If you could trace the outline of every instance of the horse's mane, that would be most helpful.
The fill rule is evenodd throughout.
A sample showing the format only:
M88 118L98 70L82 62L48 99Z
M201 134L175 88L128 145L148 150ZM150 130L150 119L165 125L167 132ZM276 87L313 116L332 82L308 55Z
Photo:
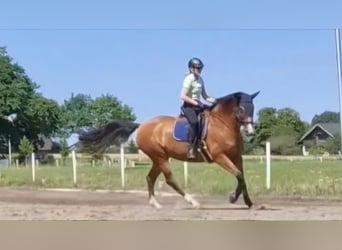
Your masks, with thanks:
M238 98L238 99L241 98L242 95L245 95L245 93L241 92L233 92L235 93L228 94L218 98L216 98L216 102L214 104L210 106L209 110L211 110L216 106L219 104L227 102L233 99Z

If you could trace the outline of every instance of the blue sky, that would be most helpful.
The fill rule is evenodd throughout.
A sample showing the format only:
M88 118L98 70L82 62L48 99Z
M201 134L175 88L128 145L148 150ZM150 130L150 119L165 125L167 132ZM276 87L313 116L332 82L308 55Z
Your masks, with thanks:
M139 122L149 119L160 114L177 115L181 103L179 97L187 62L193 56L199 57L204 61L205 67L203 74L208 94L217 97L236 91L251 93L261 90L260 94L255 100L256 112L265 107L285 108L290 107L299 112L302 120L310 122L313 116L327 110L339 112L337 72L334 29L342 27L342 1L242 1L179 1L98 0L48 1L34 0L28 1L2 0L0 12L0 46L6 46L11 57L26 69L27 74L40 85L40 91L44 96L57 100L60 104L74 93L89 94L94 97L109 93L133 108Z

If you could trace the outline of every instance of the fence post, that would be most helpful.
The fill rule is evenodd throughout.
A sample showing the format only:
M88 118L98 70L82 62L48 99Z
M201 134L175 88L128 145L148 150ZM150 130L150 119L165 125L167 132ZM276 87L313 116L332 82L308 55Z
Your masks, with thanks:
M184 164L184 173L185 187L187 187L188 183L188 162L185 161Z
M32 181L35 182L35 155L33 152L31 155L32 172Z
M124 146L125 145L121 144L120 149L120 157L121 173L121 180L122 188L124 188L125 184L125 166L124 151Z
M266 142L266 186L268 190L270 188L271 180L271 167L270 150L270 142Z
M77 168L76 157L74 149L72 152L72 156L73 170L73 182L75 186L77 182L77 171L76 166Z

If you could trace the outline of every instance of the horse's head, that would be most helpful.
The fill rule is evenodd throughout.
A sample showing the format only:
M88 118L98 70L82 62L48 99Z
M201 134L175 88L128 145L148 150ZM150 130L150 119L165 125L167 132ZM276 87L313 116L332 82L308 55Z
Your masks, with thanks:
M258 95L260 91L259 91L251 95L241 92L237 92L217 99L217 102L211 107L219 106L218 111L225 115L233 110L236 118L240 125L240 132L248 136L250 136L255 133L253 125L254 108L253 99Z

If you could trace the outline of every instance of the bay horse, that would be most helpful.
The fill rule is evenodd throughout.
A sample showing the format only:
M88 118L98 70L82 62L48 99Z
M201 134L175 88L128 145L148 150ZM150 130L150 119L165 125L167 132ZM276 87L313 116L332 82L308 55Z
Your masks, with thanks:
M237 185L235 191L229 195L229 199L231 203L235 203L242 192L244 201L249 208L253 205L248 193L243 170L242 149L243 151L243 140L242 135L254 135L253 120L254 107L253 100L260 92L259 91L251 95L241 92L237 92L218 98L216 102L202 111L202 122L201 145L195 158L189 160L187 156L188 144L185 136L182 137L182 133L186 132L188 128L186 119L180 114L177 116L169 116L163 115L155 117L142 123L129 122L125 121L114 121L97 128L79 134L79 138L78 147L81 152L96 153L94 152L104 152L107 148L115 143L121 143L127 141L131 134L136 130L136 146L150 158L152 162L152 166L146 177L148 190L149 204L157 209L162 207L156 199L154 189L155 182L158 176L163 173L166 183L170 186L195 208L200 206L199 202L181 188L175 179L169 165L169 157L183 161L194 162L214 162L235 176L237 180Z

